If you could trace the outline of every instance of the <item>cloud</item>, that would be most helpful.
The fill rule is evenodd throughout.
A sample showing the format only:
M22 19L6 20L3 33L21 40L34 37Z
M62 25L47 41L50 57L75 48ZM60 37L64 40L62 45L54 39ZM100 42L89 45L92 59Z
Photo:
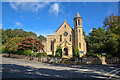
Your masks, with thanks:
M58 15L59 11L60 13L60 8L58 7L60 7L58 3L53 3L55 4L52 4L49 10L49 13L54 13L52 14Z
M15 24L15 27L23 27L23 26L18 20Z
M2 28L2 24L0 24L0 30Z
M90 29L90 32L94 31L92 30L94 29Z
M45 7L50 3L48 2L41 3L39 2L10 2L10 4L9 4L11 8L13 8L15 10L21 10L19 9L23 10L27 10L30 11L37 12L41 9Z
M105 12L106 15L110 15L114 12L111 10L107 10L109 11Z

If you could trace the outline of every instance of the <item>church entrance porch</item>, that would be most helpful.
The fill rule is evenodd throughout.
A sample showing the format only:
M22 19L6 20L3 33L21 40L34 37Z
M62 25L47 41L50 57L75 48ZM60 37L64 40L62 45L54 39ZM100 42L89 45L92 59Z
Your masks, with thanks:
M68 49L66 48L64 48L64 53L62 53L66 56L68 56Z
M64 49L63 47L63 54L62 58L67 58L68 60L69 56L68 49L66 46Z

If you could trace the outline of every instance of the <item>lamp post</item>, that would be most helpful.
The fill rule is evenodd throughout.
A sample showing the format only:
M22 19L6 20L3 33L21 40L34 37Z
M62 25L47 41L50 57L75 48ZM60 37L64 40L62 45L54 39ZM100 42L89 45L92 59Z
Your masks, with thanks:
M33 54L34 50L33 52L34 48L34 37L33 39L33 43L32 54L32 61L33 59Z

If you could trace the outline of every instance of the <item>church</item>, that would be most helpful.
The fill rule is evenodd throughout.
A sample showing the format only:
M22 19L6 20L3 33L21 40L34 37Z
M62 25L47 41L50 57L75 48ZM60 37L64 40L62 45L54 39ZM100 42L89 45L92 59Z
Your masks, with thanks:
M81 57L86 54L86 44L83 33L82 21L82 17L80 16L78 12L77 13L74 19L74 30L66 21L66 19L61 26L54 32L54 35L47 35L47 55L55 55L55 52L58 46L61 45L62 51L62 58L69 58L73 57L73 49L75 45L77 46L79 50L80 56ZM81 51L82 53L82 54L80 53Z

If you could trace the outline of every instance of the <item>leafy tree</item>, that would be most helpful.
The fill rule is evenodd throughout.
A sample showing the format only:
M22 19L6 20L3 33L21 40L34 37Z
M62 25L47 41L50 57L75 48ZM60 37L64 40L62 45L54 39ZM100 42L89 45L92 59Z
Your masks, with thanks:
M44 36L40 35L39 34L38 38L41 42L44 41L46 41L46 38Z
M55 54L56 52L55 56L58 57L62 57L62 49L60 44L57 48Z
M119 44L117 40L116 36L112 37L111 39L107 40L103 46L104 52L107 52L105 53L110 54L114 57L118 55L118 46Z
M73 57L79 57L79 50L77 46L75 45L74 49L73 50Z
M44 47L40 41L36 39L31 37L27 37L27 38L22 39L21 43L18 44L18 50L29 50L38 51L39 50L44 48L42 47Z
M102 47L103 45L106 41L107 39L106 34L104 30L105 29L103 29L99 27L98 29L94 28L93 29L91 33L88 34L90 35L86 37L87 46L88 50L88 52L93 53L101 53L102 51L101 45Z
M13 52L17 51L18 45L16 44L20 43L20 42L22 38L20 37L15 37L11 39L6 43L6 49L9 54L10 57L10 53Z
M103 27L106 31L107 41L104 45L105 50L107 53L108 54L109 54L115 57L116 55L116 57L120 57L120 16L114 16L113 14L110 16L105 18L104 22L104 26Z
M112 15L110 16L105 18L105 19L103 23L104 23L103 28L97 28L99 29L93 28L94 29L90 32L88 36L85 35L85 39L87 44L87 49L88 51L86 52L91 53L99 53L106 52L107 54L107 55L115 57L116 55L116 57L120 56L119 52L120 54L120 20L119 20L120 18L117 16Z
M2 44L5 44L9 39L8 34L7 36L6 30L5 32L2 28Z
M6 42L12 38L17 37L27 38L25 37L32 37L37 38L37 35L35 33L31 32L27 32L22 29L13 29L15 30L9 29L5 29L7 30L2 29L2 44L8 43Z
M103 28L106 29L110 29L113 33L118 34L120 35L120 16L114 16L113 14L110 16L105 18L103 24L104 22Z

